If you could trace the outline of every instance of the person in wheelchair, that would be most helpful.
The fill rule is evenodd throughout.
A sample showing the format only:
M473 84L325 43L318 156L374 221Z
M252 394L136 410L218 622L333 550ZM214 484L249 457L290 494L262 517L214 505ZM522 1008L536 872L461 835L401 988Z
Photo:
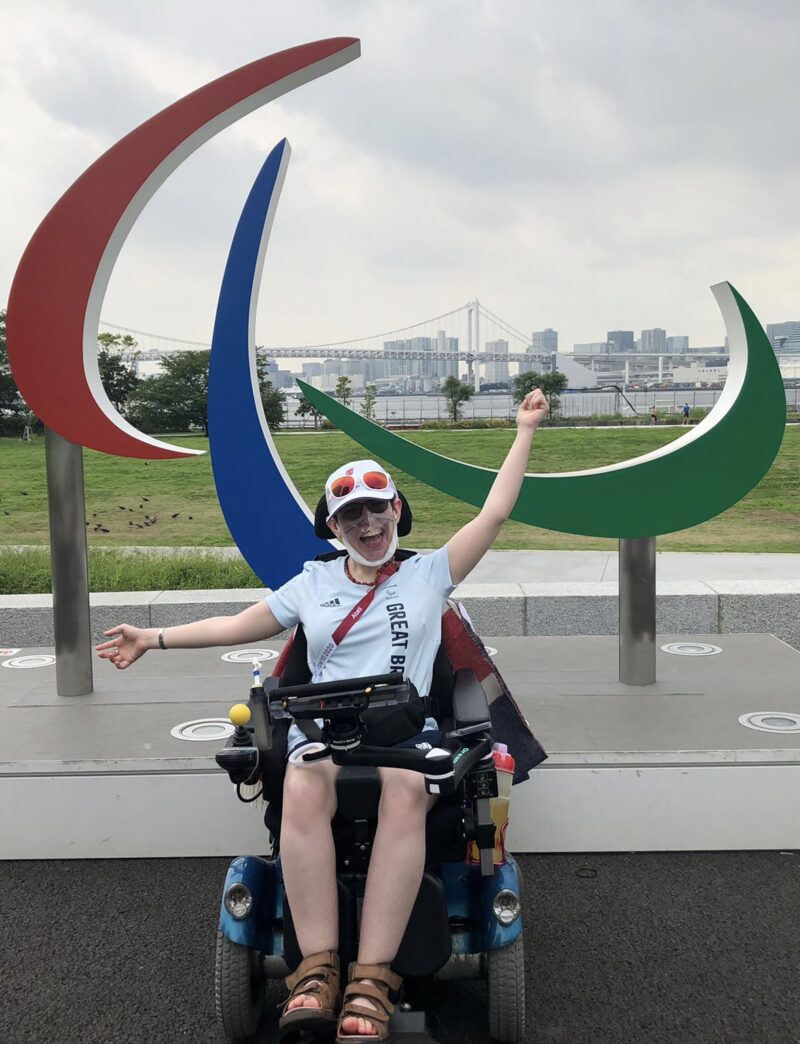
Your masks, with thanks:
M257 642L300 624L306 636L308 668L315 683L394 672L411 682L413 698L389 714L368 710L365 743L380 746L436 747L442 738L437 721L426 714L425 701L441 636L441 617L447 596L462 582L490 548L517 501L528 459L533 434L549 410L542 391L529 392L518 409L516 436L479 514L433 554L397 558L397 528L404 505L389 474L371 459L351 462L334 471L325 483L325 522L347 553L306 562L303 571L259 603L232 617L216 617L159 630L122 624L105 631L107 641L97 646L98 654L124 670L150 649L207 647ZM302 963L286 981L289 992L280 1021L281 1035L336 1025L339 1044L388 1040L390 1017L401 981L391 969L422 881L426 854L425 819L435 799L426 793L424 775L403 769L380 768L381 791L377 830L372 848L362 908L357 957L342 999L338 946L339 926L335 852L331 824L337 808L336 781L338 769L329 756L306 762L304 754L319 750L297 721L289 728L280 830L282 874Z

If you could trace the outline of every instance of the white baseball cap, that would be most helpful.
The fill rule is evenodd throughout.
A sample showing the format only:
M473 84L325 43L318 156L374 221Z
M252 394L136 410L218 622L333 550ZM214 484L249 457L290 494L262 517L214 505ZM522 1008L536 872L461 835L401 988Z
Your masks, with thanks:
M329 519L347 504L355 500L377 499L384 500L394 500L397 496L397 491L389 474L375 460L359 460L345 464L330 475L326 482L325 493Z

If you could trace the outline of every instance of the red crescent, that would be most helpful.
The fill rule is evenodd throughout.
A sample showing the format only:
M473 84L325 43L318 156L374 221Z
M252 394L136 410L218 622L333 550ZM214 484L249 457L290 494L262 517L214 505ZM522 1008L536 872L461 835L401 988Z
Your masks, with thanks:
M113 266L130 228L157 188L179 164L207 140L248 113L283 94L358 57L361 48L356 38L335 38L306 44L262 58L227 74L189 94L146 121L110 148L76 180L43 220L26 249L14 277L7 310L7 345L12 372L22 397L44 424L74 443L119 456L156 459L183 457L194 453L157 440L137 430L116 412L101 386L97 362L97 336L101 306Z

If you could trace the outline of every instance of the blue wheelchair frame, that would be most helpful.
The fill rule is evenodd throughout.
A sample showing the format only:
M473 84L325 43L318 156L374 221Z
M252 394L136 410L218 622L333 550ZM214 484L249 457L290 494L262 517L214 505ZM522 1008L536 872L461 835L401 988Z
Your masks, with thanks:
M273 859L253 855L236 857L231 863L226 876L221 905L219 927L230 941L276 957L283 957L283 940L281 922L283 916L284 890L280 857ZM493 904L497 894L506 889L521 895L521 885L518 867L513 857L507 854L505 863L495 866L493 876L482 876L478 865L459 862L441 864L439 873L446 892L448 918L470 926L468 930L451 933L453 955L479 954L508 946L516 940L522 931L522 918L518 916L510 926L501 925L494 913ZM244 884L253 897L253 905L244 918L238 920L226 908L224 898L232 884Z

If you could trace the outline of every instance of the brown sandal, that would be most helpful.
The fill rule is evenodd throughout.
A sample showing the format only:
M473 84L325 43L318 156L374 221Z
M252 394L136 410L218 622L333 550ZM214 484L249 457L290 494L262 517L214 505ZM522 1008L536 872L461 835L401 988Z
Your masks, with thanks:
M337 1031L336 1044L378 1044L389 1040L389 1021L395 1006L403 979L392 971L389 964L370 965L354 963L349 966L348 984L345 990ZM342 1032L343 1021L348 1018L363 1018L377 1027L375 1032L368 1034L346 1034ZM367 998L378 1006L374 1009L359 1003L359 998ZM360 980L373 980L377 985Z
M290 994L282 1006L279 1031L281 1041L291 1033L318 1032L328 1027L333 1032L341 999L340 982L340 964L338 954L330 950L305 957L296 970L284 980ZM320 1008L302 1006L286 1011L291 1000L301 994L318 996Z

